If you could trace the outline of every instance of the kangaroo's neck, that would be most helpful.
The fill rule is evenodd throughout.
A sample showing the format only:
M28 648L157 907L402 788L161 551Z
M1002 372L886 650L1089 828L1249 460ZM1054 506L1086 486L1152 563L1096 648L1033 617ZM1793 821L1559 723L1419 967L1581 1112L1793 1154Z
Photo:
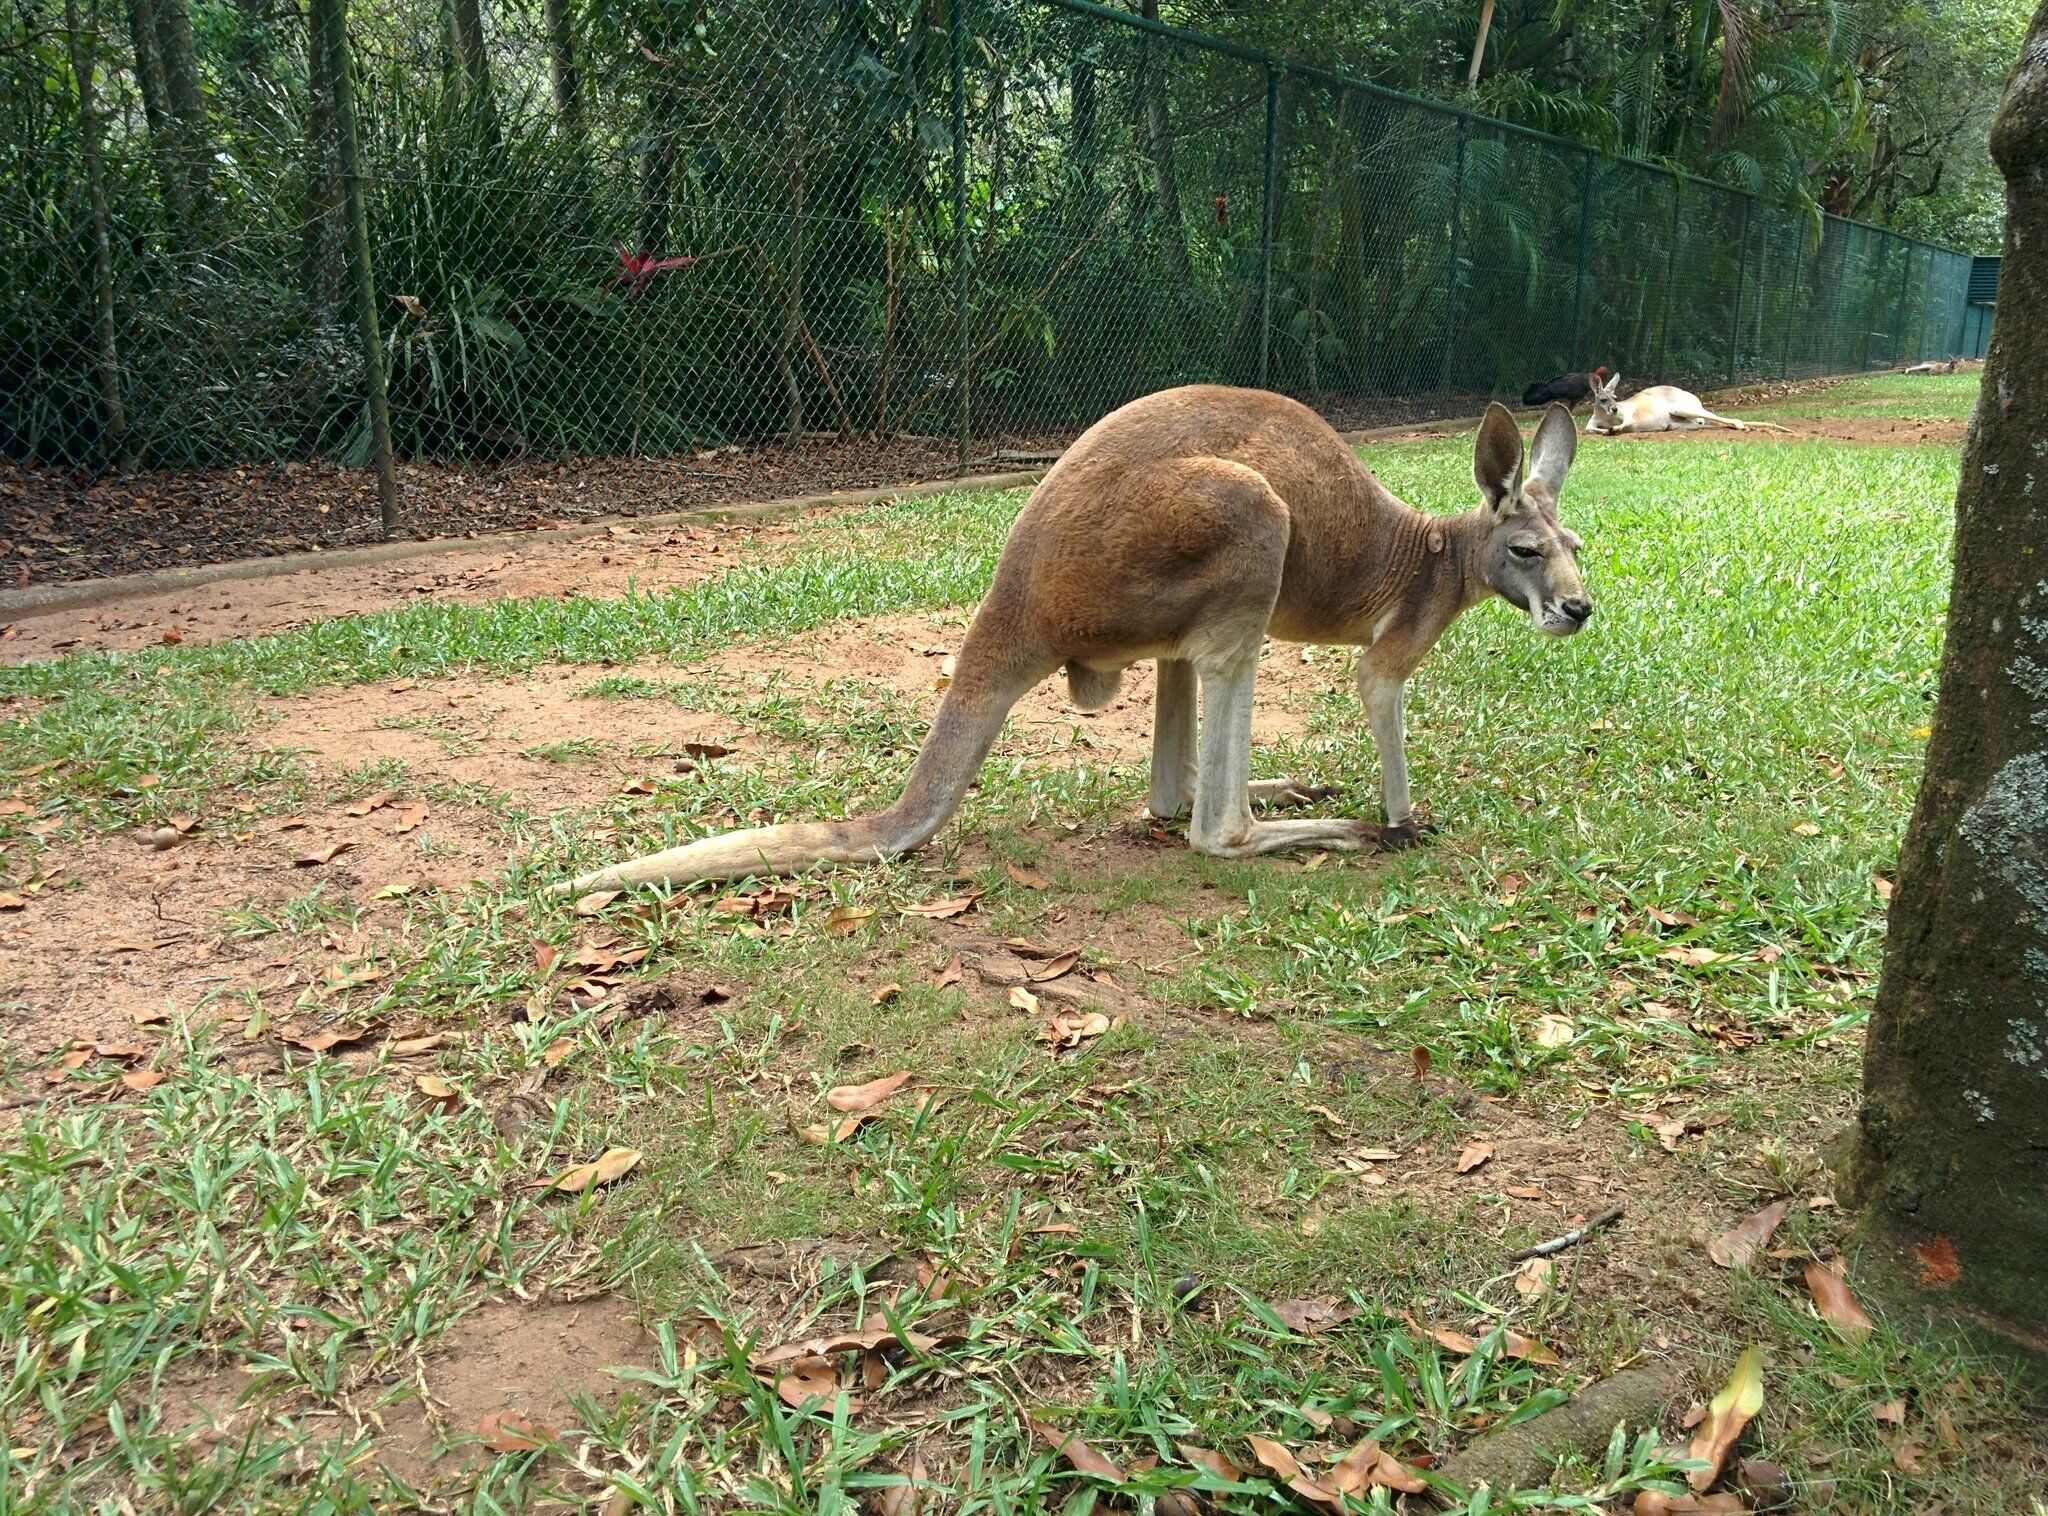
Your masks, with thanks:
M1295 537L1290 547L1288 581L1272 626L1275 635L1294 640L1370 645L1396 624L1433 640L1457 615L1492 592L1482 572L1488 524L1480 510L1457 516L1436 516L1409 507L1366 474L1357 493L1342 509L1297 513Z

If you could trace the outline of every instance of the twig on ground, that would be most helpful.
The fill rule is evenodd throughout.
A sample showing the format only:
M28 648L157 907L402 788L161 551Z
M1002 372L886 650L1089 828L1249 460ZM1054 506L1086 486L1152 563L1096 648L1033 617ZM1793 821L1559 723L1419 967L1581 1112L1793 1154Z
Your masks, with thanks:
M1562 1236L1510 1254L1510 1261L1518 1262L1533 1258L1549 1256L1582 1244L1600 1230L1615 1223L1624 1216L1624 1207L1616 1206L1593 1217L1582 1226Z

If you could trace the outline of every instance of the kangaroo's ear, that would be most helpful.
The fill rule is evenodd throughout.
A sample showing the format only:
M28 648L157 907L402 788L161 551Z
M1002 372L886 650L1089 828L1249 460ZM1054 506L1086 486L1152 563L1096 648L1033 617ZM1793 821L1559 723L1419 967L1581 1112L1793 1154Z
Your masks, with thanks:
M1599 386L1600 392L1609 399L1614 398L1618 392L1621 377L1618 372L1607 377Z
M1488 407L1475 441L1474 462L1475 481L1488 506L1497 512L1510 508L1519 497L1522 480L1523 446L1519 428L1511 412L1497 400Z
M1524 495L1541 505L1555 508L1568 470L1575 456L1577 431L1571 412L1565 405L1553 401L1547 409L1531 444Z

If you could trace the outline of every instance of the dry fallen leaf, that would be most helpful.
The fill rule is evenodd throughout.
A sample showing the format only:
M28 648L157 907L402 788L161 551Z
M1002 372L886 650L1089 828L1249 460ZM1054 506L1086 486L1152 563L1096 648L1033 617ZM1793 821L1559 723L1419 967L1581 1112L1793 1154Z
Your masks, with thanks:
M1960 1261L1952 1241L1944 1235L1938 1235L1928 1242L1916 1245L1915 1253L1920 1263L1920 1283L1929 1287L1944 1288L1955 1283L1960 1276Z
M1051 1043L1055 1050L1075 1047L1086 1041L1100 1037L1118 1023L1102 1012L1057 1012L1038 1034L1040 1040Z
M308 1033L284 1032L280 1034L283 1042L317 1052L325 1052L335 1047L363 1041L383 1033L386 1029L381 1022L373 1022L360 1027L331 1027Z
M1080 957L1079 950L1069 950L1027 971L1027 977L1033 982L1043 983L1060 978L1075 967Z
M936 982L938 987L942 988L958 984L963 980L963 966L961 956L957 953L952 955L940 971Z
M1854 1340L1867 1336L1874 1328L1874 1322L1865 1312L1849 1287L1838 1258L1830 1263L1811 1261L1805 1265L1804 1279L1819 1315L1834 1326L1841 1336Z
M505 1453L540 1450L548 1444L559 1441L560 1433L556 1428L528 1417L516 1411L497 1411L486 1414L479 1423L478 1432L486 1447L494 1452Z
M1307 1335L1313 1335L1330 1329L1358 1315L1357 1307L1328 1298L1303 1298L1276 1303L1271 1306L1274 1315L1291 1330Z
M804 1127L800 1134L805 1141L815 1146L825 1146L846 1141L858 1132L860 1128L876 1118L876 1114L870 1111L845 1116L830 1124L816 1124Z
M1244 1471L1222 1453L1193 1444L1183 1442L1175 1444L1178 1450L1190 1464L1207 1470L1222 1480L1235 1483L1242 1478Z
M342 853L353 849L356 845L353 841L343 840L298 855L293 859L294 867L310 867L323 865L331 861Z
M835 1110L848 1114L864 1112L878 1105L902 1087L912 1076L909 1071L902 1071L856 1086L840 1086L829 1089L826 1095L827 1103Z
M973 907L979 896L979 891L960 896L915 903L902 907L904 914L936 919L947 919L961 915Z
M24 896L16 892L10 891L0 891L0 910L15 911L25 909L28 902Z
M630 1149L609 1149L594 1161L574 1166L548 1179L537 1182L538 1187L562 1193L576 1193L611 1182L621 1177L639 1164L644 1156L641 1151Z
M618 890L600 890L583 895L574 902L573 909L575 914L582 917L589 917L597 915L607 906L620 897L623 892Z
M1762 1360L1760 1350L1753 1345L1740 1355L1726 1384L1712 1399L1689 1447L1689 1457L1702 1461L1703 1466L1688 1473L1688 1481L1694 1492L1703 1491L1715 1482L1738 1437L1763 1404Z
M1535 1027L1535 1040L1540 1048L1555 1050L1569 1045L1576 1035L1575 1025L1570 1019L1555 1015L1545 1015L1538 1018Z
M393 813L396 819L395 832L399 834L408 833L416 829L427 819L428 809L427 805L415 803L396 808Z
M858 931L876 915L874 908L843 906L831 907L824 920L823 928L828 936L846 936Z
M410 1056L431 1050L442 1045L448 1039L441 1033L427 1033L392 1039L386 1046L386 1051L393 1056L400 1057Z
M1472 1140L1467 1142L1456 1163L1456 1171L1461 1174L1470 1173L1480 1168L1493 1158L1495 1150L1493 1145L1485 1141Z
M447 1101L459 1098L459 1091L449 1080L437 1075L423 1074L415 1077L415 1085L419 1093L435 1100Z
M1811 821L1801 821L1790 826L1790 831L1795 835L1810 837L1820 835L1821 829L1819 825Z
M1779 1200L1744 1220L1735 1228L1711 1242L1708 1248L1709 1258L1719 1267L1731 1269L1747 1268L1757 1252L1768 1242L1782 1221L1789 1207L1789 1200Z
M1654 1491L1641 1491L1636 1497L1630 1508L1632 1516L1745 1516L1750 1508L1740 1496L1728 1491L1704 1495L1682 1493L1673 1497Z
M1883 1425L1902 1426L1906 1419L1906 1402L1901 1398L1895 1398L1878 1404L1871 1409L1872 1418Z
M1022 986L1014 986L1008 991L1007 1002L1012 1008L1033 1015L1037 1014L1041 1008L1041 1003L1038 997Z
M1548 1258L1540 1257L1527 1260L1517 1274L1514 1281L1516 1292L1526 1298L1537 1298L1548 1292L1551 1286L1554 1267L1553 1261Z
M1895 886L1894 881L1880 874L1873 873L1870 877L1870 881L1875 892L1882 901L1888 903L1893 897Z
M144 1092L164 1082L167 1077L163 1072L151 1070L133 1070L122 1075L121 1083L131 1091Z
M1026 888L1034 890L1044 890L1050 888L1050 881L1043 876L1032 870L1014 863L1005 863L1006 872L1013 880Z
M1078 1472L1119 1485L1126 1482L1126 1475L1119 1466L1074 1434L1061 1432L1033 1419L1030 1423L1032 1431Z
M871 1004L878 1006L890 1003L900 996L903 988L900 983L890 982L879 987L869 995Z
M347 807L346 814L352 817L363 817L378 809L388 806L394 798L391 791L380 791Z
M1277 1476L1298 1499L1336 1516L1345 1516L1348 1508L1343 1496L1312 1478L1287 1449L1272 1440L1251 1434L1248 1439L1255 1457L1261 1465Z
M621 787L620 794L628 796L651 796L657 793L657 785L654 779L647 777L640 777L629 781Z

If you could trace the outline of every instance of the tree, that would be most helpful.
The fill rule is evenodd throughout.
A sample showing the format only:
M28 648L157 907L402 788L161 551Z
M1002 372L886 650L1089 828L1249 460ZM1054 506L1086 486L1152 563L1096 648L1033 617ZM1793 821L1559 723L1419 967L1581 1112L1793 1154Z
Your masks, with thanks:
M1926 1248L1937 1276L1953 1247L1957 1301L2037 1331L2048 1322L2048 964L2048 489L2040 489L2048 425L2048 0L2043 0L1994 119L1990 148L2006 183L2007 225L1996 321L1959 487L1949 623L1924 779L1901 853L1884 970L1870 1026L1858 1147L1851 1176L1877 1227Z

